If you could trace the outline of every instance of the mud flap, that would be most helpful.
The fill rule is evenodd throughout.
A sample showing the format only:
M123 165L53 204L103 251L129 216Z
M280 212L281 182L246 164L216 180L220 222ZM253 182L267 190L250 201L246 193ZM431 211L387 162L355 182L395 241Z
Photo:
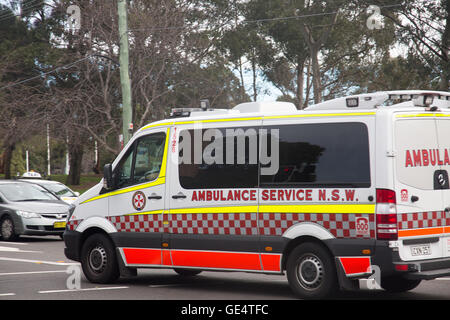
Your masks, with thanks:
M340 290L357 290L360 288L359 285L359 281L356 279L349 278L347 277L343 267L338 257L335 257L335 262L338 281Z
M116 252L117 260L119 268L120 276L123 277L132 277L137 276L137 268L134 268L126 267L123 261L121 253L119 248L116 248Z

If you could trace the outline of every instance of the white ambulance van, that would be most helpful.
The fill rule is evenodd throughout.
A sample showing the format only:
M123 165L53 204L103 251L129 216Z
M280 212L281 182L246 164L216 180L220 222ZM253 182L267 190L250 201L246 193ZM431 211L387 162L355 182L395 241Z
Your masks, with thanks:
M170 119L149 124L137 132L111 165L105 165L104 180L80 196L68 220L64 236L66 257L81 263L85 277L96 284L112 282L122 275L134 275L138 268L171 268L183 275L194 275L204 270L239 271L286 275L292 290L301 298L325 298L339 289L356 289L361 279L375 279L377 284L387 291L398 292L414 289L422 281L450 275L450 93L435 91L391 91L358 95L332 100L298 111L293 104L277 102L243 103L230 110L192 109L174 110Z

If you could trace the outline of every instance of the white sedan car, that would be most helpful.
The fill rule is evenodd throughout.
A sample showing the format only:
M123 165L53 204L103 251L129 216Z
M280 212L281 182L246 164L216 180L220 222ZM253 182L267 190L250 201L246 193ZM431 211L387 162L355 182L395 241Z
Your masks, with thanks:
M76 201L79 195L79 193L72 190L68 187L60 182L56 181L41 179L21 179L19 180L40 185L41 186L58 196L62 200L70 204Z

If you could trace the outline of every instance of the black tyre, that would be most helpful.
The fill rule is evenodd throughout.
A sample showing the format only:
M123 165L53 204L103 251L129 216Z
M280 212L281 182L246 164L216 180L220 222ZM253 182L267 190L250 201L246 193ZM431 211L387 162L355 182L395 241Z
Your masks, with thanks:
M111 240L106 235L99 233L91 235L87 238L82 247L81 256L81 263L84 274L89 281L95 283L100 283L104 284L113 282L118 279L120 274L117 260L115 248Z
M182 276L189 277L197 275L201 273L201 270L191 269L174 268L174 271L180 275Z
M380 286L386 291L393 293L397 293L404 292L415 289L421 282L421 280L413 280L407 279L400 277L392 276L390 277L385 277L381 278L381 281Z
M18 235L16 233L14 223L12 219L8 216L6 216L0 220L0 238L5 241L13 241L17 239L18 239Z
M303 243L294 249L289 255L287 263L287 276L290 287L299 297L307 299L320 299L329 297L337 291L338 286L336 269L333 259L325 248L319 244L311 243Z

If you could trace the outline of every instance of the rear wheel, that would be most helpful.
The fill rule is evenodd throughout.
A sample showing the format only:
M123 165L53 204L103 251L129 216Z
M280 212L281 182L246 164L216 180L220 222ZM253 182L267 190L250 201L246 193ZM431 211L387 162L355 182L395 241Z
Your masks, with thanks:
M404 292L415 289L421 282L421 280L411 280L396 276L392 276L390 277L383 277L381 280L380 286L385 290L392 293L397 293Z
M299 297L307 299L319 299L328 297L338 289L336 271L333 260L327 250L321 245L313 243L304 243L295 248L288 257L287 266L287 277L291 288Z
M82 247L81 256L81 261L83 272L88 280L95 283L109 283L114 282L118 278L120 274L114 245L110 239L106 235L99 233L91 235L87 238Z

